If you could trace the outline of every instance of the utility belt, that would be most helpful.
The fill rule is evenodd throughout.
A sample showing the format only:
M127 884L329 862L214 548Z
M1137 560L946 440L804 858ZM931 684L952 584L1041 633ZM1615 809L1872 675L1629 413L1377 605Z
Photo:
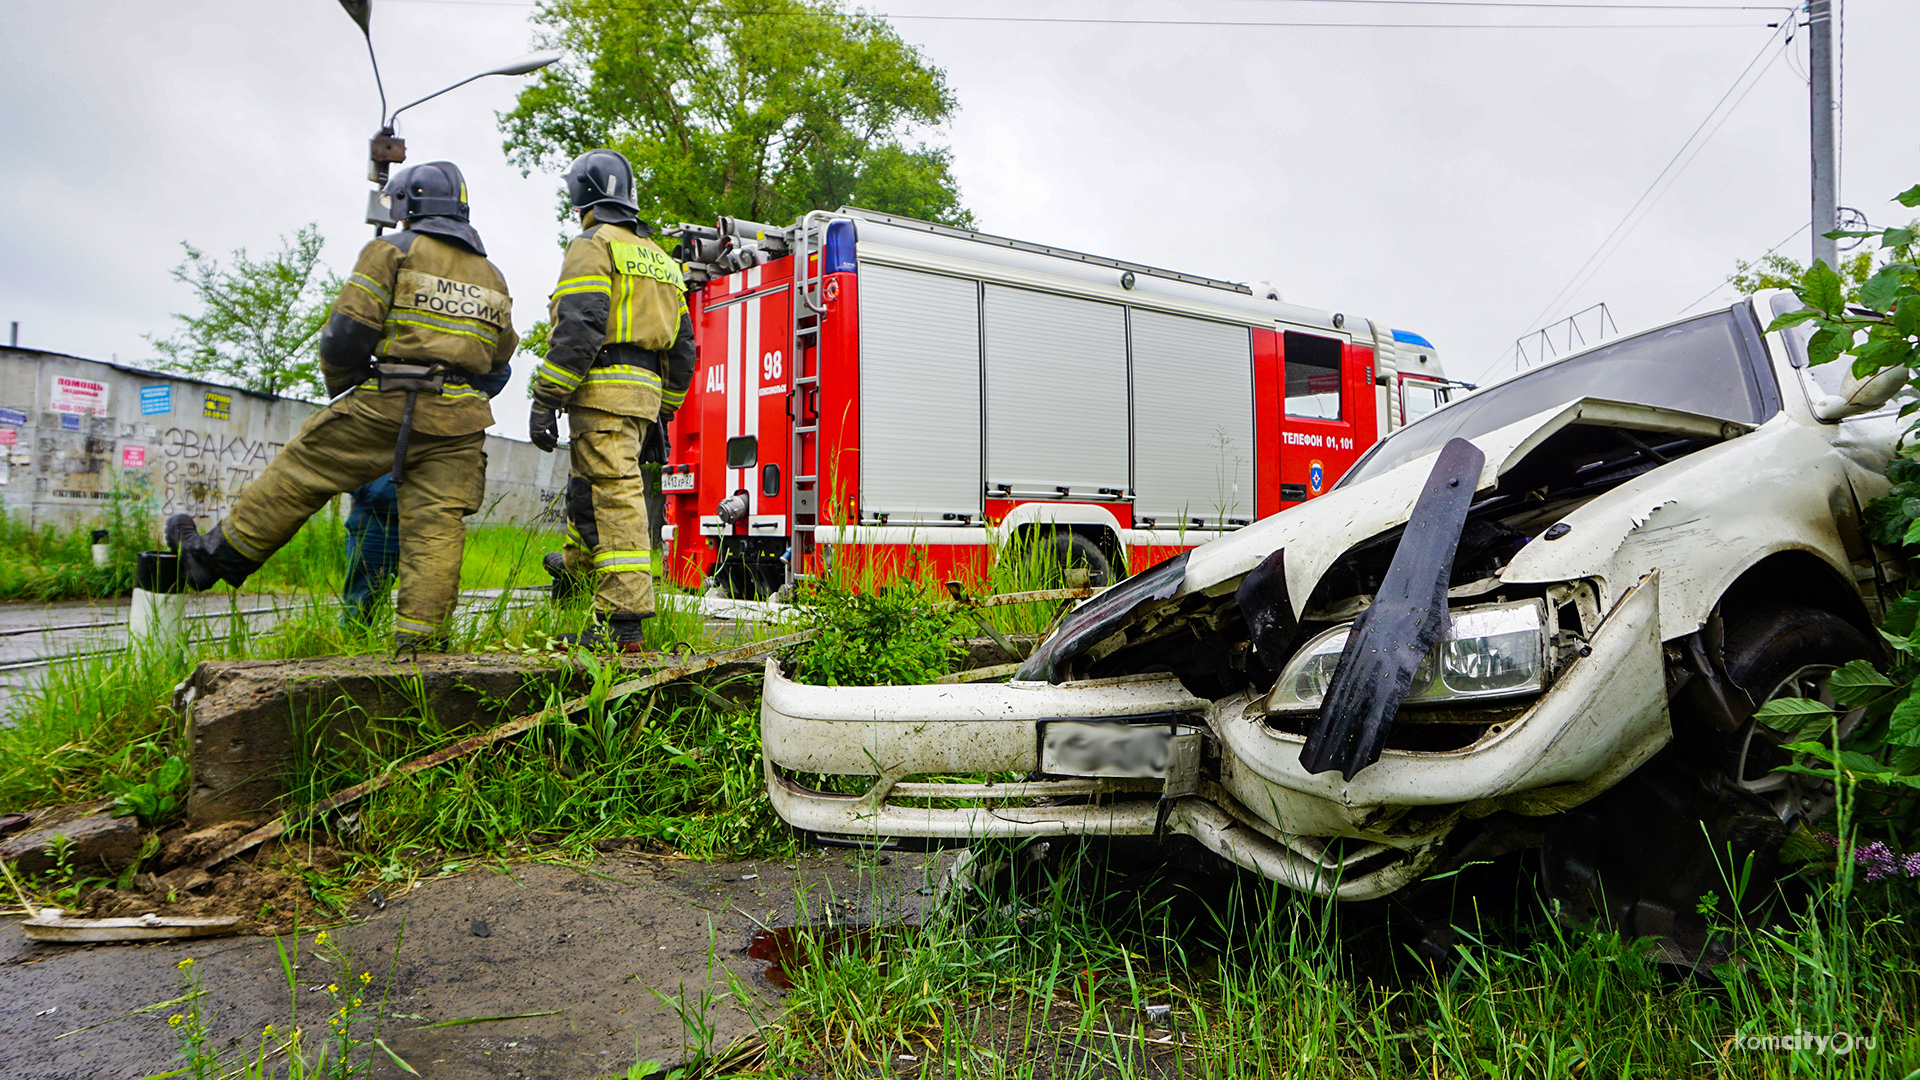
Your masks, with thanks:
M425 364L402 361L376 360L373 364L375 385L378 392L401 391L413 393L443 394L446 386L468 386L468 375L462 370L449 368L440 362Z
M613 343L602 346L589 369L624 364L639 366L657 375L665 376L664 354L659 351L646 349L631 343Z
M398 431L390 476L396 487L404 481L405 462L410 439L413 416L417 398L422 393L442 395L447 387L468 385L467 373L439 362L427 363L376 359L373 364L373 378L377 390L405 392L406 396Z

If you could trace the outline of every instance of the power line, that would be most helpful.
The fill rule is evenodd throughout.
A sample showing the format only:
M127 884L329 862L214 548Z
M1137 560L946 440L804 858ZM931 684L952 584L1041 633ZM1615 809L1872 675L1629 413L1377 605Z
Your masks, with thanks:
M1778 12L1794 10L1796 4L1789 3L1748 5L1730 4L1678 4L1583 2L1554 3L1541 0L1237 0L1237 2L1268 3L1290 3L1410 6L1455 8L1577 10L1710 11L1759 11ZM1213 2L1236 2L1236 0L1213 0Z
M1757 265L1810 228L1810 222L1802 224L1792 233L1762 254L1753 265ZM1682 307L1675 314L1682 314L1698 305L1731 283L1731 277L1716 285L1694 301Z
M1309 29L1322 28L1380 29L1557 30L1678 29L1746 29L1752 24L1744 22L1579 23L1375 22L1325 20L1212 20L1053 16L1002 16L863 12L859 16L889 21L925 21L958 23L1139 26L1176 28L1189 27ZM1554 9L1566 5L1543 4L1500 4L1480 0L1470 5L1468 0L1363 0L1371 3L1415 3L1461 7ZM1600 10L1699 10L1731 13L1786 10L1775 6L1738 7L1701 5L1687 8L1667 8L1648 5L1592 6ZM534 10L536 0L397 0L405 3L504 7ZM817 15L822 13L757 9L736 9L713 13L733 17L750 16ZM634 11L654 11L661 5L633 4L608 4L613 7ZM1294 0L1307 3L1358 2L1362 0Z
M1629 221L1638 226L1634 216L1644 207L1651 208L1650 199L1657 200L1655 192L1671 173L1675 180L1693 158L1687 154L1691 147L1696 156L1700 147L1704 147L1706 140L1701 140L1699 147L1694 147L1694 143L1720 113L1721 109L1741 86L1782 35L1791 33L1792 20L1785 20L1775 31L1707 114L1594 251L1560 290L1555 294L1531 321L1529 325L1536 325L1559 306L1563 301L1583 280L1583 275L1589 276L1589 269L1597 270L1604 254L1610 257L1609 247L1617 237L1624 241L1623 229L1629 232ZM1720 116L1720 123L1724 123L1726 116ZM1715 124L1713 131L1717 132L1719 124ZM1733 109L1728 109L1726 115L1730 116ZM1712 139L1711 131L1705 139ZM1741 101L1747 95L1741 93ZM1687 162L1681 163L1684 155Z

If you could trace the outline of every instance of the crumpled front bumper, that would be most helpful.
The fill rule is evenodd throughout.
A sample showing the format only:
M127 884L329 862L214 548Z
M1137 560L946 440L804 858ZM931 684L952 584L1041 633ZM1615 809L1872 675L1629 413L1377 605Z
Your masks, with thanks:
M1541 815L1581 804L1640 766L1669 739L1655 574L1622 597L1591 638L1591 653L1571 663L1529 710L1469 746L1449 752L1387 751L1349 782L1335 772L1309 775L1299 763L1301 738L1276 731L1247 710L1246 696L1209 702L1190 695L1172 675L1150 675L1058 685L1027 683L885 687L818 687L794 683L769 661L761 708L763 754L770 799L783 821L824 841L889 845L906 840L955 844L990 838L1153 835L1157 830L1185 833L1228 860L1296 889L1351 900L1385 895L1420 877L1456 821L1502 810ZM1042 724L1053 719L1166 723L1175 718L1205 730L1206 750L1166 779L1039 778ZM802 782L807 773L867 778L861 794L824 793ZM1037 778L1009 782L949 782L918 778L997 773Z

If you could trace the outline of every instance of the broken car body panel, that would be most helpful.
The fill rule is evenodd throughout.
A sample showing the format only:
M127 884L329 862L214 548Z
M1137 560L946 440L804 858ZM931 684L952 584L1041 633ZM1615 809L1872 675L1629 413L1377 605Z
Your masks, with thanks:
M1101 617L1076 620L1071 647L1058 635L1036 680L984 687L799 687L769 665L762 715L769 787L782 818L824 840L965 842L992 836L1187 834L1227 860L1298 889L1354 900L1394 893L1455 857L1462 824L1547 817L1582 805L1646 764L1674 738L1674 694L1700 665L1720 662L1706 631L1735 590L1828 595L1834 612L1859 624L1876 612L1878 582L1901 571L1861 537L1858 509L1886 488L1872 466L1885 460L1899 429L1889 414L1823 422L1779 335L1760 334L1766 293L1729 310L1679 321L1532 370L1434 412L1383 442L1328 494L1190 552L1179 580L1125 581L1152 596L1112 596ZM1457 433L1484 457L1473 494L1441 592L1397 602L1447 610L1447 628L1391 720L1377 758L1350 771L1310 773L1300 758L1361 615L1376 603L1439 448ZM1168 754L1165 781L1089 768L1068 776L1044 752L1048 724L1075 721L1167 729L1169 738L1197 738L1201 754ZM864 777L860 794L824 792L806 773ZM1538 387L1578 386L1581 396L1531 407ZM1612 371L1653 373L1645 386L1606 384ZM1240 612L1248 600L1291 607L1291 623L1274 611ZM996 783L914 778L1000 772ZM1694 363L1734 391L1696 386ZM1714 405L1732 392L1726 417L1679 406Z

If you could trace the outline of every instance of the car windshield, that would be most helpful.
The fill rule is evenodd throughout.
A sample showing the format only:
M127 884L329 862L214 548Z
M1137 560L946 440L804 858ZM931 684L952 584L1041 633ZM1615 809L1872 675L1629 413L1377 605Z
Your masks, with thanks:
M1762 423L1770 409L1745 359L1746 346L1733 311L1723 311L1631 337L1558 362L1470 395L1416 421L1374 447L1336 486L1346 486L1385 472L1402 463L1436 451L1453 437L1472 439L1553 407L1589 397L1645 404L1754 424Z

